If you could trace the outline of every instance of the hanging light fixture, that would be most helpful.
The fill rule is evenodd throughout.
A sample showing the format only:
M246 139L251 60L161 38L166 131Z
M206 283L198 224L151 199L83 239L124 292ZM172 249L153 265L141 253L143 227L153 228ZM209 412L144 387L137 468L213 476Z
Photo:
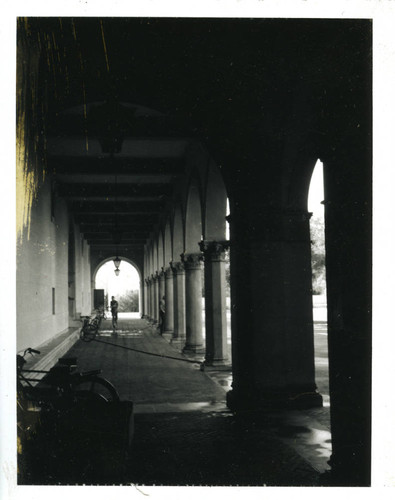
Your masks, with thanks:
M114 271L116 276L119 276L120 272L119 265L120 267L121 260L117 255L113 260L115 268Z
M115 268L114 272L117 277L120 273L119 265L120 267L121 260L118 256L118 246L121 242L122 236L122 231L119 229L118 224L117 201L117 174L115 170L115 182L114 205L114 218L113 239L116 249L116 256L113 260ZM113 150L110 154L111 162L113 159Z

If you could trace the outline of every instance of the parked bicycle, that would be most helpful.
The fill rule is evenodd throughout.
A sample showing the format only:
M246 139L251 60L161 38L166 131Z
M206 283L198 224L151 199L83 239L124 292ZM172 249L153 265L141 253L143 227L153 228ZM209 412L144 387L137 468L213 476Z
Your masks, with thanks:
M80 331L80 337L82 341L88 342L92 341L96 336L98 332L101 325L102 320L107 318L106 316L104 308L99 308L95 310L93 315L89 316L81 316L80 318L83 323L83 325Z
M22 484L30 484L31 479L38 478L43 481L56 477L58 481L69 477L69 473L75 474L76 480L94 474L96 467L95 457L100 455L103 430L107 430L110 415L113 419L124 406L114 386L104 378L100 377L101 370L77 371L77 358L60 358L57 364L49 370L38 370L26 368L26 355L39 355L40 351L28 347L23 353L17 355L17 423L18 453L18 477Z
M101 369L82 372L77 370L77 358L59 358L58 364L47 371L43 370L25 369L24 366L26 362L25 358L26 354L40 354L40 351L28 347L22 355L17 354L17 382L18 400L26 401L47 410L62 410L82 400L113 401L119 401L119 395L115 388L107 379L100 377Z

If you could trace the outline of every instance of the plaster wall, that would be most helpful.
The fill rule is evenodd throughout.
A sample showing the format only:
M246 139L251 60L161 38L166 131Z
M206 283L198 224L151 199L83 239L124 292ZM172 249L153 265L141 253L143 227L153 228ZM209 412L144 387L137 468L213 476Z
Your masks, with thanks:
M83 238L78 226L76 226L74 235L75 239L75 272L76 294L75 298L76 306L76 315L77 319L81 315L89 315L91 312L91 292L90 249L89 245Z
M37 197L32 206L29 230L25 228L22 240L17 247L17 262L16 281L17 303L17 348L36 347L68 328L68 214L65 202L60 199L54 199L54 218L51 217L51 189L49 177L41 187ZM53 311L53 288L55 297L55 306Z

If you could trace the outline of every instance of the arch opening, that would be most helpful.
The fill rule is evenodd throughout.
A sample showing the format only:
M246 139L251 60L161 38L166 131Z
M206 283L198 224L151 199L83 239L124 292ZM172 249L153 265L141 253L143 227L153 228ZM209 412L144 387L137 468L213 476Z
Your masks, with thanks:
M114 264L112 260L107 261L100 266L95 275L94 282L95 291L98 296L102 295L104 299L104 308L109 311L110 302L113 295L118 302L119 306L119 318L138 317L141 311L141 281L139 272L135 266L121 258L121 263L119 267L120 272L117 277L114 272ZM97 294L97 290L103 291Z
M328 349L327 332L327 308L326 285L325 250L325 211L323 202L324 194L323 163L317 159L312 175L309 188L308 199L308 209L312 214L310 222L311 256L312 278L313 319L314 325L314 350L315 360L316 382L318 392L322 395L324 406L330 406L329 387Z

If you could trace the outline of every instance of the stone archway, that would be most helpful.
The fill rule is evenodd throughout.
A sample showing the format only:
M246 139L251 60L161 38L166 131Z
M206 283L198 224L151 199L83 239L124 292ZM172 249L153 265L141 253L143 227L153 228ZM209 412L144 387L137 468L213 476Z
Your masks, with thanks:
M144 290L141 270L137 264L129 258L120 256L121 262L121 265L123 261L133 267L133 269L137 272L139 279L139 297L138 310L142 316L144 313ZM96 266L92 274L91 286L92 290L92 304L94 298L93 296L95 288L96 280L98 272L102 269L104 265L114 260L116 256L112 256L104 259Z

